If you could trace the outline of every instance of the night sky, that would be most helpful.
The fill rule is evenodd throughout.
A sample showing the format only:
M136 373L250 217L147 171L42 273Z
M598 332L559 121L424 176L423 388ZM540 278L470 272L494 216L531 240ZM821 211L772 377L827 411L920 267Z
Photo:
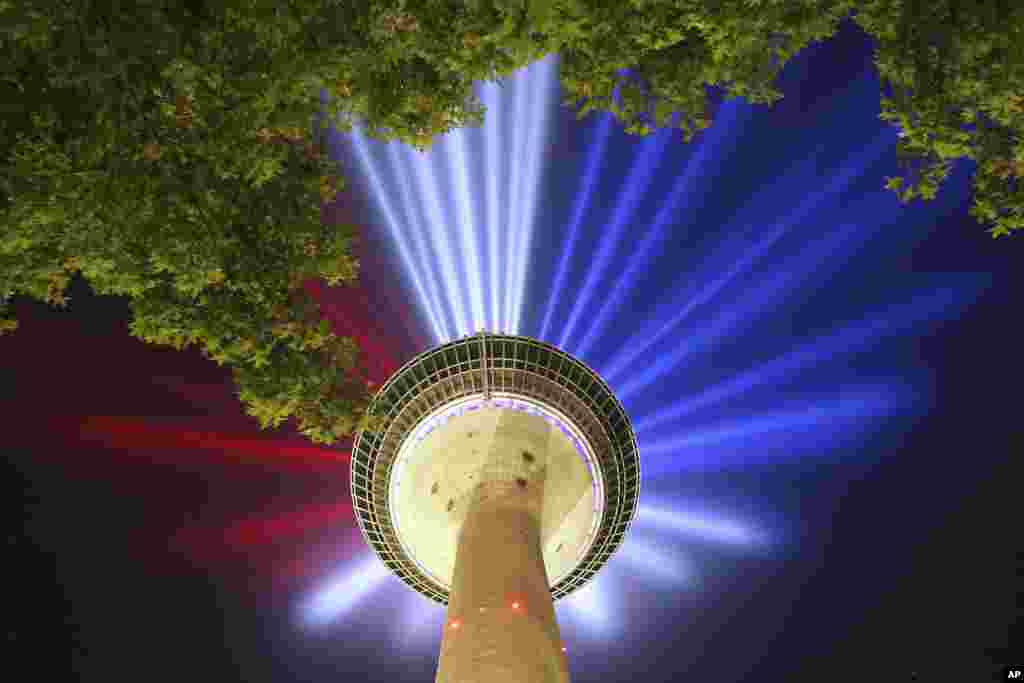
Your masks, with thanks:
M633 138L593 116L579 123L564 110L553 121L520 332L562 345L609 379L637 427L644 477L640 503L680 512L704 511L754 531L759 542L725 543L713 535L659 533L637 522L633 549L612 561L597 581L612 607L600 620L559 609L574 681L842 680L854 674L881 681L981 681L1005 664L1024 662L1021 634L1021 479L1011 475L1011 454L1020 452L1020 427L1019 238L993 240L969 216L968 166L962 163L934 203L903 206L880 186L895 170L895 132L877 119L879 90L866 38L848 26L834 40L805 50L779 80L786 97L772 108L721 103L713 126L687 147L677 137ZM317 447L287 429L262 433L234 397L228 373L195 352L149 347L128 335L128 307L122 299L96 297L75 281L69 311L15 298L21 330L0 340L8 531L7 667L58 680L430 681L435 674L439 613L394 579L316 630L297 619L297 607L342 568L371 558L348 507L348 443ZM359 287L326 290L310 285L338 332L357 336L376 382L434 342L368 190L357 179L329 218L361 225ZM801 205L807 209L727 282L719 280ZM635 205L616 223L617 200L634 189L633 171L649 177ZM685 195L660 224L655 216L678 183ZM665 560L644 569L643 547Z

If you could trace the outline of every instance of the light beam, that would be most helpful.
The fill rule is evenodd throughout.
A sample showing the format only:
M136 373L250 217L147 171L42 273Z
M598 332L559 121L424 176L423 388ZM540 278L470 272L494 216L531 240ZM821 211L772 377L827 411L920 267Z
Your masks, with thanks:
M693 397L669 405L636 421L635 425L638 432L650 432L656 427L675 421L700 409L714 405L758 386L781 380L791 381L802 370L815 367L822 363L844 360L850 355L874 346L881 338L904 332L910 327L927 321L954 318L968 305L972 293L980 293L978 278L971 278L972 282L948 286L920 293L907 302L887 308L884 312L843 326L831 333L817 338Z
M303 621L312 626L323 626L344 616L372 592L383 584L390 575L390 571L376 556L368 555L355 566L340 571L308 599L302 608Z
M673 130L667 127L649 136L645 139L618 196L609 222L602 230L603 235L597 253L588 265L583 283L574 297L568 320L564 326L558 347L568 348L570 338L580 317L593 300L599 280L608 267L636 208L651 182L652 177L660 162Z
M364 173L369 180L372 192L384 217L391 237L399 252L400 260L407 276L411 279L421 308L428 316L435 337L439 342L446 338L440 320L433 316L426 288L423 283L423 275L409 252L408 241L404 238L409 229L397 218L388 198L390 194L382 183L366 147L367 143L360 131L354 129L350 137Z
M590 206L597 175L604 160L606 144L615 118L610 113L602 113L595 135L595 140L589 146L589 154L580 188L576 193L567 232L568 237L558 262L554 283L551 289L539 335L541 339L548 339L552 336L549 332L552 318L561 294L565 289L565 281L568 275L571 258L575 251L576 243L582 232L581 225L584 214Z
M698 307L708 303L741 273L745 272L772 247L796 224L805 219L810 212L827 200L841 195L866 166L878 158L891 143L890 136L880 135L858 157L856 163L845 164L844 172L837 175L823 192L812 194L798 205L797 209L775 224L767 233L750 248L737 250L732 246L722 250L724 256L728 257L740 251L741 255L724 274L715 277L710 271L696 282L709 282L698 293L683 300L675 300L663 307L667 320L659 315L654 317L651 325L634 335L621 347L623 351L604 369L604 376L612 381L628 368L633 366L638 357L670 333ZM757 207L758 201L750 202L749 209L752 213ZM720 262L720 257L709 259L713 262ZM673 314L667 314L672 309L677 311Z
M530 66L534 73L531 81L534 85L528 91L531 95L528 105L530 122L525 149L525 163L521 170L526 180L523 190L523 211L518 225L516 246L513 252L515 256L511 290L512 294L512 318L510 332L519 334L521 323L526 289L527 273L530 267L530 254L540 187L547 144L550 112L558 99L551 96L557 86L556 74L557 56L552 55Z
M647 443L638 432L642 452L646 458L642 475L648 479L675 472L714 469L779 458L798 457L810 449L822 454L833 448L845 437L856 434L868 424L868 419L890 414L898 406L907 405L913 393L899 382L886 385L841 387L840 398L805 400L785 410L755 414L739 419L727 420Z
M666 530L683 535L721 543L749 546L759 542L759 536L746 526L736 522L705 514L700 514L649 504L640 504L634 524L642 528Z
M662 243L669 235L669 223L675 221L673 228L679 228L678 204L694 192L698 173L704 173L711 152L717 150L728 136L735 133L735 127L742 108L743 113L749 115L750 108L735 100L723 105L724 111L716 126L702 135L685 167L685 171L677 177L667 198L662 201L653 223L635 249L631 251L627 264L610 290L601 297L599 307L574 350L576 355L586 358L593 344L608 321L609 317L626 299L628 289L636 285L640 269L646 265ZM687 204L692 213L700 207Z

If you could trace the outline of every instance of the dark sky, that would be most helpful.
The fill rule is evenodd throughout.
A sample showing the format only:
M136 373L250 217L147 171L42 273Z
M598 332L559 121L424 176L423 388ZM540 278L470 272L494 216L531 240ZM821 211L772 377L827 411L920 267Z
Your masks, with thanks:
M966 166L933 205L901 208L876 190L893 168L892 135L877 119L878 93L866 40L850 29L837 38L807 51L782 76L785 99L773 108L720 109L710 161L694 183L684 227L682 210L650 264L635 276L609 326L582 355L600 371L613 366L629 336L671 315L673 298L722 270L713 245L766 230L757 220L732 218L750 196L782 179L751 211L766 221L825 188L842 171L858 171L842 198L825 200L736 283L710 310L677 333L698 345L723 313L740 312L774 276L810 262L804 247L841 228L866 237L824 252L816 271L756 322L710 342L711 359L644 385L628 406L635 421L681 401L680 392L709 385L928 287L953 287L950 306L904 330L897 315L886 321L896 331L869 351L825 363L811 381L804 375L752 392L706 421L745 421L770 409L833 393L854 381L900 378L914 394L914 405L856 432L793 423L791 440L752 437L730 451L706 449L717 465L695 468L651 456L643 496L676 504L694 497L757 523L779 541L756 553L699 547L687 549L700 577L682 587L615 568L623 619L613 634L571 642L573 680L728 681L841 680L853 674L875 680L987 680L998 665L1024 661L1021 633L1021 479L1011 475L1011 454L1020 452L1018 315L1020 239L991 240L967 214ZM365 554L348 509L346 447L316 448L287 431L262 434L235 401L225 372L196 354L148 347L127 335L128 308L122 300L95 298L76 282L68 312L17 299L21 331L0 339L0 396L6 439L3 480L8 521L7 668L54 680L244 681L433 680L435 662L429 644L404 652L371 624L389 619L394 609L370 599L336 629L313 635L294 625L295 602L339 563ZM368 199L355 196L341 212L365 225L361 289L325 294L335 325L358 335L380 380L427 343ZM599 120L574 121L567 113L558 120L537 243L526 333L538 335L560 254L568 242L567 219ZM642 142L613 132L592 201L555 314L554 338L578 298L588 320L601 302L581 285L609 231L604 225ZM678 145L667 152L648 193L663 196L695 150ZM705 426L692 420L640 434L641 453ZM644 232L631 226L615 253L612 272L623 273ZM654 349L635 366L649 369L675 352L681 341ZM890 135L878 161L857 161L878 135ZM635 226L650 222L656 202L636 209Z

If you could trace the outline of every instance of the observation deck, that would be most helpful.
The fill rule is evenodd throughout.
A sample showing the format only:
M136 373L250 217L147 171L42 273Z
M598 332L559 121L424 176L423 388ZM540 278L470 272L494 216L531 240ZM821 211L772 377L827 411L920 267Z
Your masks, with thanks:
M621 544L637 508L640 476L636 439L625 411L604 381L588 366L548 343L525 337L480 332L436 347L412 358L380 388L369 407L372 414L381 417L379 425L356 435L351 464L351 494L362 534L383 562L414 590L444 605L449 602L458 533L476 483L482 479L507 481L524 489L539 481L541 550L553 601L566 596L589 582ZM506 444L500 462L494 457L485 462L487 452L496 453L498 440ZM528 443L540 444L543 462L532 454Z

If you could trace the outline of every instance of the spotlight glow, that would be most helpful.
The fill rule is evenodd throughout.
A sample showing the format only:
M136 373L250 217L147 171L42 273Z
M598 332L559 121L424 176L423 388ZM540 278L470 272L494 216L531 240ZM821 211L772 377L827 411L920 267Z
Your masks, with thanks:
M435 142L435 147L426 152L410 151L406 152L406 160L412 168L420 204L426 218L427 229L426 233L432 244L434 253L439 255L441 277L434 284L441 289L441 298L452 307L456 332L461 335L468 334L471 330L463 286L456 264L455 256L463 247L461 240L452 236L452 224L456 221L448 216L442 207L437 175L432 169L437 167L432 162L447 150L446 139Z
M670 234L670 222L675 222L671 227L678 229L678 210L680 202L694 191L697 175L708 170L710 152L718 150L729 135L735 133L735 124L741 119L739 115L742 110L738 102L734 101L723 106L725 110L714 128L701 137L682 174L678 176L667 198L663 200L653 223L641 241L629 255L628 264L616 280L610 291L602 296L598 312L591 320L579 343L574 346L575 356L585 357L607 323L610 315L625 299L628 290L636 285L640 270L657 251L658 247ZM689 204L685 207L692 213L695 207ZM720 163L722 157L711 157ZM554 291L561 291L561 287L556 287ZM671 139L665 144L674 144Z
M638 570L644 575L670 581L677 584L685 581L691 573L684 565L684 562L668 550L669 545L662 543L655 543L639 536L635 531L627 536L620 550L622 562L631 566L634 570Z
M681 535L723 543L749 546L759 542L760 537L749 528L737 522L704 515L647 504L641 504L638 508L637 517L634 524L642 528L658 529L676 532Z
M710 324L703 326L668 353L660 355L656 361L632 372L629 380L619 385L617 393L622 401L628 402L632 396L668 372L678 370L684 360L694 354L714 348L718 342L731 333L737 332L740 325L749 325L756 315L769 311L797 288L802 281L813 274L839 251L845 249L849 240L863 238L864 230L859 226L844 226L804 248L798 255L785 264L765 282L760 282L748 291L738 304L723 309ZM774 241L781 232L777 231L761 242L759 247ZM727 277L719 280L713 288L715 294L721 288L720 283L732 278ZM667 324L663 329L666 333L672 328ZM737 273L735 268L728 275ZM711 296L702 297L705 302ZM751 262L745 259L742 263Z
M558 344L562 348L566 348L585 307L597 293L598 282L610 264L613 256L623 237L627 227L632 227L629 220L635 211L640 200L650 184L654 173L658 168L665 146L669 144L673 130L669 127L647 137L641 145L641 150L633 165L616 201L610 222L606 228L607 233L601 241L597 253L587 269L583 284L574 298L572 308Z
M567 615L572 620L581 623L587 631L608 635L616 629L617 623L615 617L617 598L615 594L617 586L605 586L614 578L607 565L590 583L556 603L556 610Z
M422 646L431 646L439 637L445 621L445 608L414 591L404 591L400 601L399 617L396 621L393 635L397 641L405 647Z
M340 571L311 597L302 609L304 621L313 626L322 626L344 616L373 591L378 588L391 576L391 572L376 556L371 554L353 568Z
M502 161L499 132L502 128L502 113L500 103L500 86L493 83L486 83L481 86L479 97L487 111L487 118L484 125L485 152L484 167L490 171L486 175L486 229L483 231L487 245L487 268L490 308L487 319L488 324L492 330L498 330L497 321L501 318L500 299L499 244L500 230L495 227L499 225L499 209L505 196L503 183L499 183L500 174L491 170L500 168Z
M848 356L876 344L881 337L900 333L915 325L928 320L955 318L967 304L972 293L981 292L977 278L972 278L957 287L946 286L914 296L910 302L891 307L883 313L842 327L833 333L819 337L791 351L721 384L711 387L698 395L667 406L634 422L636 431L647 433L655 428L750 390L759 385L791 379L802 370L824 363L846 360Z
M503 313L499 319L500 329L512 331L511 321L513 316L512 275L515 271L517 258L516 247L518 236L515 232L519 228L522 210L523 172L523 154L527 97L524 79L514 79L509 87L511 102L511 120L516 122L510 132L511 147L505 150L506 165L510 192L510 202L501 228L505 249L508 254L504 292ZM522 70L528 73L527 69Z
M676 298L664 305L663 312L653 317L652 325L634 335L622 346L623 350L604 370L604 376L610 380L615 379L628 369L634 367L638 357L668 335L698 307L707 304L740 274L748 271L755 262L761 258L790 230L806 218L809 213L827 200L837 199L849 186L891 143L888 137L880 135L857 158L832 180L824 191L812 194L799 204L796 209L780 221L752 246L743 246L742 240L724 244L720 254L709 259L711 267L694 282L707 282L695 296L689 292L694 288L688 288L683 297ZM813 252L815 263L834 253L827 250L839 248L846 233L837 235L837 231L831 231ZM793 276L783 267L776 271L776 291L786 287ZM715 276L722 264L733 261L724 274ZM758 208L759 202L755 200L749 204L751 213ZM654 375L646 377L645 381L650 381ZM804 162L810 164L813 158Z
M853 430L862 428L866 419L890 414L898 404L907 402L910 392L904 387L889 385L844 388L839 398L807 401L791 406L788 410L755 414L739 419L727 420L677 436L659 439L647 444L641 443L641 450L647 458L643 472L645 479L673 472L734 466L757 461L798 456L808 450L825 451Z
M487 110L483 131L483 149L470 148L473 131L457 129L437 138L429 150L421 153L390 143L369 140L357 132L350 141L360 169L388 227L388 233L416 293L416 304L430 323L435 342L442 343L484 328L516 334L522 317L533 232L551 116L556 105L557 57L552 55L517 72L502 85L486 84L477 89ZM384 176L394 179L401 206L394 205ZM481 159L484 170L482 179L470 173Z
M415 252L416 262L422 264L424 280L429 283L436 283L441 279L441 275L434 265L436 261L433 244L424 241L424 236L428 235L427 222L422 216L419 203L414 203L411 198L409 172L412 164L408 162L409 150L401 148L398 143L388 143L387 148L389 162L395 171L405 221ZM451 317L444 314L444 303L440 299L440 293L437 286L429 286L427 290L428 301L424 302L429 318L438 320L438 327L443 336L452 334L447 324Z
M565 283L576 242L582 233L581 224L584 214L591 204L591 198L598 171L601 167L607 142L614 120L612 114L603 114L596 132L595 142L591 145L580 189L576 195L567 231L568 235L566 244L559 259L552 293L565 291ZM540 339L549 339L549 329L558 299L555 295L548 297L548 303L540 330Z
M412 281L420 305L430 321L435 338L439 340L444 338L444 332L440 320L431 309L428 291L424 284L422 265L418 267L409 250L405 235L409 230L403 230L403 224L399 221L395 211L388 198L390 194L385 188L369 155L367 148L369 144L359 131L353 131L351 138L362 167L362 171L373 189L372 195L377 198L380 209L399 253L403 268Z
M483 272L480 264L477 240L478 227L474 225L474 213L472 197L469 187L465 139L469 132L458 129L449 134L445 142L447 154L443 155L448 163L448 172L455 182L456 192L454 196L461 235L460 243L468 266L468 285L471 305L472 317L471 331L479 329L487 323L483 302L483 291L486 283L480 277Z
M443 135L426 154L353 136L353 149L419 307L439 343L486 329L544 338L593 363L631 412L643 461L642 476L649 480L729 469L721 478L744 474L744 466L760 463L782 466L804 459L847 457L843 450L880 425L916 414L924 394L913 362L902 359L867 377L854 363L877 358L877 347L930 321L955 318L979 290L980 278L966 285L910 275L862 309L861 284L874 278L879 263L862 255L878 242L889 244L888 256L925 234L943 199L916 210L901 206L882 187L881 160L894 149L895 135L878 122L843 139L827 173L825 147L802 143L808 131L801 131L792 160L746 178L737 197L718 171L731 153L765 156L744 146L764 113L738 99L724 105L716 122L683 157L665 131L642 140L612 133L614 116L600 113L590 135L577 182L558 169L541 185L556 84L556 58L549 57L498 83L478 84L477 93L488 111L482 129ZM686 551L686 543L724 547L748 554L771 548L786 531L730 516L709 493L705 502L680 495L642 503L622 547L589 584L555 604L565 635L608 642L621 636L630 581L641 581L670 590L701 590L701 566ZM353 605L378 585L388 571L370 556L370 562L345 574L310 601L306 611L321 623L356 614ZM395 637L404 645L430 646L445 626L443 610L395 582L395 598L402 615ZM546 193L562 192L575 191L569 215L543 228L558 233L552 249L533 249L538 209ZM627 146L634 151L611 202L595 195ZM723 187L727 197L711 228L703 225ZM509 595L505 605L529 613L520 596ZM878 85L866 75L857 86L876 93ZM900 217L900 231L880 229ZM806 314L816 296L827 303ZM857 276L836 284L849 269ZM734 167L746 171L746 158Z
M524 177L522 207L523 212L512 236L516 241L512 253L514 257L511 287L512 317L509 329L515 331L520 329L526 289L527 275L531 265L529 258L531 250L539 193L548 138L548 119L557 101L557 85L556 60L552 57L540 61L529 67L535 73L524 80L530 97L527 107L529 126L524 151L524 162L520 170Z

